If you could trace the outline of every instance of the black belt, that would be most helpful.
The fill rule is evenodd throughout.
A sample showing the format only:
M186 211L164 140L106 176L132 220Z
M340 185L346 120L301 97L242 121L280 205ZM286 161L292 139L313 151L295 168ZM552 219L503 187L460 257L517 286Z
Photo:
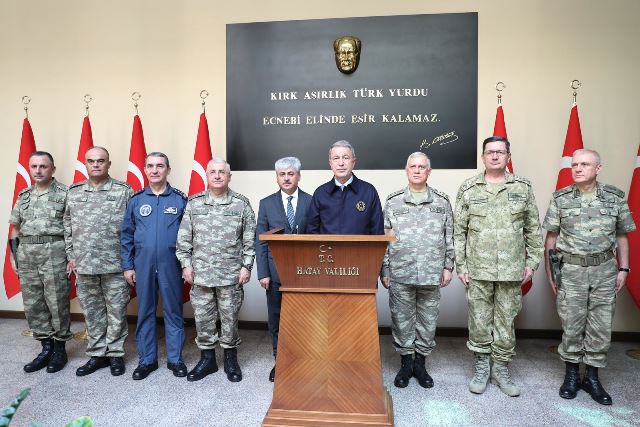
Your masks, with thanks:
M587 255L577 255L565 253L562 253L562 262L575 265L579 265L584 267L591 266L597 266L615 257L614 251L609 251L607 252L599 253Z
M24 236L19 238L20 243L35 244L40 244L47 243L64 240L64 236Z

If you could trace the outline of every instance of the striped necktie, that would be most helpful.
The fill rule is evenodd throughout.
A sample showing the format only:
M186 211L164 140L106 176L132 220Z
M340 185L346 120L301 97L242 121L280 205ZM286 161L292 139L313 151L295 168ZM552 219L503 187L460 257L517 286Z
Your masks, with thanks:
M289 224L292 230L294 227L294 215L295 217L294 209L292 203L293 196L288 196L287 201L287 211L286 213Z

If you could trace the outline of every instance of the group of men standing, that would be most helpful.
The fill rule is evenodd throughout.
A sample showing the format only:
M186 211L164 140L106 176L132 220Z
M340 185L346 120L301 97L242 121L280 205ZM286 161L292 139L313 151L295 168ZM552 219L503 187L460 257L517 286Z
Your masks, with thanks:
M269 328L276 357L281 300L279 276L266 242L257 240L258 235L277 227L286 233L357 234L388 234L396 237L387 249L380 275L383 286L388 288L394 346L402 360L393 384L405 388L413 376L425 389L435 385L424 364L433 348L440 303L440 289L451 282L454 265L466 292L469 310L469 348L475 355L475 371L468 388L474 393L484 393L490 379L509 397L521 394L507 367L515 354L514 321L522 306L521 285L530 280L546 249L554 255L544 260L563 326L563 339L558 352L567 365L559 396L572 399L581 387L600 403L611 404L611 399L598 380L598 368L606 366L616 294L625 284L628 267L627 232L636 229L621 190L596 181L601 168L598 152L578 149L571 160L574 184L554 193L543 226L548 232L544 245L538 211L530 181L505 170L510 157L510 141L498 136L483 141L482 155L485 171L464 181L457 194L455 213L446 194L426 184L431 172L430 160L422 151L411 154L406 163L407 187L388 195L383 209L375 187L352 174L356 163L355 149L346 141L337 141L329 149L329 161L334 177L310 195L298 188L302 165L296 157L281 158L274 164L279 191L261 200L257 220L248 199L230 189L231 167L224 159L213 158L206 167L207 190L189 198L168 184L169 160L162 152L149 153L144 163L149 186L134 194L128 185L109 177L109 154L103 147L93 147L85 155L89 179L67 188L53 178L55 167L50 153L34 152L28 162L35 185L21 192L9 220L14 226L10 241L22 287L26 316L36 339L42 342L42 352L23 369L30 373L46 367L48 372L60 371L67 362L65 343L69 338L69 275L76 273L78 297L87 321L89 361L75 372L80 377L110 365L112 375L124 374L124 342L127 336L126 309L132 286L137 290L139 311L136 338L139 362L132 379L141 380L157 369L156 309L159 294L162 298L167 345L167 366L175 375L195 382L218 370L214 348L219 343L224 352L224 370L229 381L238 382L243 378L237 358L239 312L255 258L259 283L266 290ZM201 361L189 372L181 356L185 338L182 314L183 280L190 285ZM579 363L586 363L584 380L580 381ZM274 381L275 365L268 378Z

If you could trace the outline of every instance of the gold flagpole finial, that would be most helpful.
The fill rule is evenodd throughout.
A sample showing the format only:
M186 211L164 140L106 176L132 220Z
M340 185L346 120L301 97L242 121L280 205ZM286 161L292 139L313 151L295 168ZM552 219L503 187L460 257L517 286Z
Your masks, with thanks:
M89 114L89 104L92 100L92 96L89 94L85 94L83 98L83 99L85 103L85 114L88 118Z
M570 86L573 90L573 105L576 105L577 103L577 91L582 85L582 84L579 80L575 79L573 81L572 79Z
M502 105L502 96L501 92L506 88L506 85L502 82L500 81L496 83L495 88L497 92L498 105Z
M28 120L28 106L31 100L29 96L26 95L22 97L22 102L24 106L25 116Z
M137 116L138 114L138 102L141 98L143 96L139 93L140 92L134 91L131 96L131 97L134 102L134 106L136 113Z
M205 99L209 96L209 92L206 90L202 90L200 93L200 97L202 100L202 109L203 113L206 112L205 109Z

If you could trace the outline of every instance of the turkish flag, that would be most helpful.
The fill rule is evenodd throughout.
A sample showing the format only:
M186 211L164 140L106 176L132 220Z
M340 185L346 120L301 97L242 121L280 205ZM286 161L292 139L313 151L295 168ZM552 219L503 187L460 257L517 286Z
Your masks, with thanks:
M575 103L571 110L569 122L562 155L561 164L556 187L556 191L569 185L573 184L573 180L571 176L571 160L574 152L579 149L583 149L583 143L577 106Z
M27 188L33 184L29 171L29 157L36 149L34 135L29 120L25 117L23 124L21 142L19 153L12 205L12 207L15 205L18 195L23 189ZM20 284L18 276L11 267L10 258L10 249L7 243L5 254L5 258L3 276L7 298L11 298L20 292ZM10 224L8 238L13 228Z
M498 105L496 115L494 127L493 136L499 136L508 139L506 127L504 118L504 114L502 105ZM526 295L529 291L534 283L530 280L521 286L522 295ZM511 173L513 173L513 168L511 158L507 164L507 170Z
M640 307L640 231L636 230L627 234L628 236L630 249L629 258L631 270L627 279L627 287L636 304ZM635 163L635 167L628 196L628 202L636 227L640 227L640 145L639 147Z
M207 163L212 159L212 153L208 125L205 113L203 112L200 117L193 162L188 194L189 196L204 191L207 187L206 169ZM183 292L183 303L189 301L190 285L184 281Z
M85 162L85 153L94 146L93 142L91 125L90 123L89 116L84 116L82 128L75 169L73 184L88 180L88 174ZM76 276L72 273L70 277L71 284L70 299L73 299L77 297L76 286Z
M139 191L148 185L148 181L144 171L146 152L143 131L140 118L136 113L134 118L131 142L128 169L127 178L126 182L132 187L135 192Z
M135 192L139 191L148 185L148 179L144 173L145 159L147 154L145 146L143 130L139 115L136 114L134 117L131 142L128 169L126 182L130 185ZM137 294L134 286L131 291L131 298L135 298Z

